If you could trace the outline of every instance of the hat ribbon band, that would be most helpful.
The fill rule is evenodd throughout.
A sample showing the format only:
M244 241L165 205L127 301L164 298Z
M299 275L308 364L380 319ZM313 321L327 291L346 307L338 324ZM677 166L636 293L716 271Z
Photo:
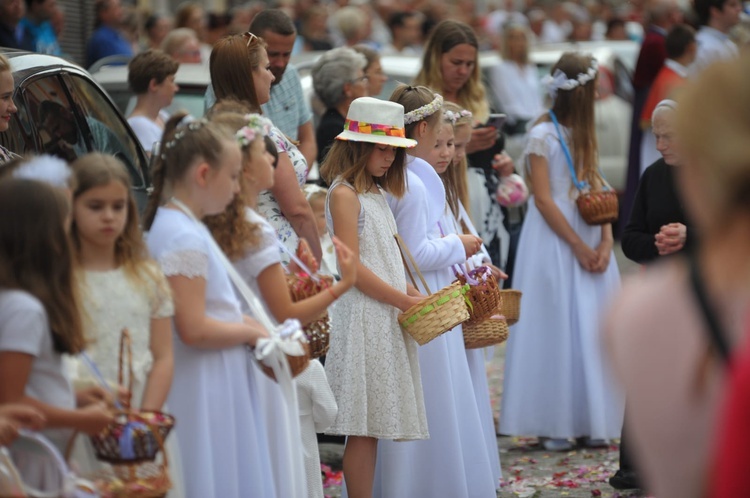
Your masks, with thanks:
M400 128L389 125L361 122L363 121L356 121L347 119L344 126L344 130L359 133L380 136L387 136L392 137L405 138L405 132L404 128Z

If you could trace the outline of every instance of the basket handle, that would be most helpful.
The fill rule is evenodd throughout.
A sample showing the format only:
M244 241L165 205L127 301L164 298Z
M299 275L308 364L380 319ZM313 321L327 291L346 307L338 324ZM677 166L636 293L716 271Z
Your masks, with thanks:
M432 294L427 283L407 246L399 234L395 233L394 236L399 247L403 262L409 276L415 288L419 289L415 280L407 260L412 264L414 269L419 277L427 294Z
M124 377L123 360L126 353L127 355L128 379L128 394L124 404L125 409L128 410L131 408L133 387L133 373L132 350L132 343L128 328L123 328L121 332L118 362L118 385L123 386Z
M66 462L66 459L54 445L44 436L38 433L24 429L19 431L22 438L33 441L46 451L45 452L52 457L62 478L62 488L55 491L42 491L34 489L21 480L24 491L29 497L44 498L55 498L60 496L69 491L72 484L71 479L74 479Z
M292 260L317 283L320 283L321 279L309 269L303 261L292 251L287 247L279 240L275 239L276 244L285 252L289 255ZM288 273L288 270L285 266L284 268Z

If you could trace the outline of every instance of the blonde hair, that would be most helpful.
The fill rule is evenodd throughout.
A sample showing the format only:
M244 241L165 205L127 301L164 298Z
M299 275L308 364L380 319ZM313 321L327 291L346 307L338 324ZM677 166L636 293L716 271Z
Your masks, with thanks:
M471 111L475 119L481 122L485 122L489 115L489 106L487 100L485 88L482 82L478 58L479 44L475 34L471 27L461 22L449 20L445 20L436 26L426 43L422 62L422 67L414 81L415 84L437 89L442 92L443 76L441 70L441 60L443 55L459 45L466 44L473 46L477 51L477 56L472 73L468 81L457 93L457 104Z
M207 226L218 244L230 260L236 260L244 257L248 250L255 247L260 243L262 236L260 225L249 221L246 216L248 186L244 173L239 176L240 191L233 199L223 213L204 217L203 221ZM210 123L221 125L231 130L236 131L248 124L241 103L230 101L223 101L215 105L209 117ZM243 173L252 157L251 156L252 143L241 147L243 163ZM264 143L263 138L259 136L253 143L259 140ZM233 107L234 111L227 110Z
M575 167L578 180L588 182L594 190L601 189L603 182L598 166L598 149L595 124L594 107L598 77L585 84L580 85L570 90L558 90L552 109L561 125L568 126L571 132L570 151ZM565 52L551 70L552 75L559 69L570 79L577 79L579 75L587 72L593 63L593 56L572 52ZM549 114L544 114L537 122L543 122L550 121Z
M747 139L750 134L750 95L748 75L750 71L750 54L744 53L739 59L717 63L703 71L697 79L685 88L678 98L679 106L677 112L677 133L685 157L692 158L683 166L685 175L696 174L700 179L705 196L703 200L712 219L717 225L730 222L734 211L750 212L750 143Z
M463 205L465 209L469 204L467 170L468 166L465 154L463 159L457 162L453 159L444 173L440 175L445 186L446 194L446 200L455 217L458 218L460 211L459 205ZM471 127L472 123L472 116L463 116L458 118L455 122L446 118L444 122L452 125L454 134L459 127L467 126ZM449 102L445 102L443 106L443 110L459 114L463 109L455 103Z
M11 68L9 59L4 55L0 54L0 72L11 71Z
M524 64L528 64L529 47L528 45L529 41L529 30L526 26L514 23L511 23L503 27L502 38L501 53L503 60L512 60L509 47L509 41L511 34L518 32L522 33L526 39L527 45L525 53L522 56L521 62Z

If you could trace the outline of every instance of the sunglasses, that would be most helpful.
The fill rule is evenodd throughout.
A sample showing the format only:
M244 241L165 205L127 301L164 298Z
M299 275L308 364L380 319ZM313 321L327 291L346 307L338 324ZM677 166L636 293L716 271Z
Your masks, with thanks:
M261 38L256 35L248 31L249 32L245 32L242 36L247 39L246 47L250 47L252 43L253 44L257 44L261 42Z

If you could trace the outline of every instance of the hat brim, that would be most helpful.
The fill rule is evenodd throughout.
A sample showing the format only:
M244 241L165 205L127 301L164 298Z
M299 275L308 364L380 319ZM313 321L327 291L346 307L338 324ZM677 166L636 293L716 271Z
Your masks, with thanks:
M388 136L367 134L345 130L337 136L335 138L339 140L362 142L366 142L404 148L411 148L417 146L417 141L412 139Z

